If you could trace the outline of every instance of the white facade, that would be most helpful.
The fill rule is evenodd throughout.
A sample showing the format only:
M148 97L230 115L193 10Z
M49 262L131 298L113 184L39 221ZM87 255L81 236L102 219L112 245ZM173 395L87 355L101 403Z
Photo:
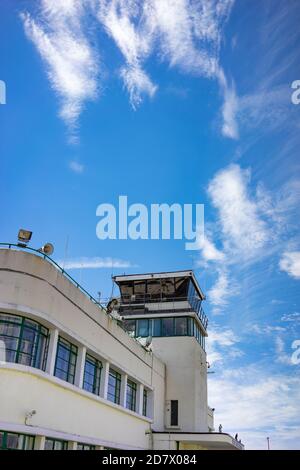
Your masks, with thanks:
M213 426L212 410L207 407L206 386L206 354L194 337L153 338L152 351L148 351L119 326L115 320L96 304L49 261L34 253L12 249L0 249L0 430L8 444L10 434L21 434L19 441L25 442L23 436L33 436L30 445L39 450L50 445L73 449L85 444L97 449L110 448L122 449L241 448L239 444L227 434L209 433ZM32 320L32 328L47 328L48 348L38 366L33 367L31 363L35 346L30 340L31 328L25 326ZM92 393L85 388L84 381L86 376L87 358L91 358L101 365L101 377L97 391ZM76 365L71 361L67 372L73 380L68 381L58 377L59 354L65 354L63 344L71 344L76 350ZM179 421L176 429L169 424L168 408L170 400L178 400ZM113 389L114 394L118 388L119 405L110 401L112 373L119 377L116 381L120 386ZM134 400L128 396L131 384L134 388ZM11 318L16 319L23 327L13 326ZM22 331L22 338L16 339L16 331ZM127 409L129 398L133 410ZM35 361L39 360L39 353L35 352Z

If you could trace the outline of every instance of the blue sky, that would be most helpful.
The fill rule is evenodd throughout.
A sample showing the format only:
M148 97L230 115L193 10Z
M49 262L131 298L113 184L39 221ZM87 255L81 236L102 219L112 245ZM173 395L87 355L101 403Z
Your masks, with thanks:
M210 321L208 351L213 373L209 377L209 402L216 410L216 427L221 422L225 432L238 432L248 448L266 448L266 437L270 435L272 448L300 448L300 366L292 362L292 342L300 339L299 287L300 275L299 203L300 188L299 145L300 107L291 103L291 83L300 78L300 7L298 1L262 0L136 1L73 0L55 1L3 0L0 7L1 80L5 81L7 89L6 105L0 105L1 202L1 242L14 242L19 226L33 230L32 246L38 247L48 240L55 245L54 259L70 266L81 265L81 269L70 269L70 274L94 295L99 291L104 298L111 294L111 274L186 269L193 268L207 297L204 307ZM119 195L127 195L129 204L178 203L205 203L205 239L197 251L185 251L183 240L99 240L96 236L96 207L103 202L117 205Z

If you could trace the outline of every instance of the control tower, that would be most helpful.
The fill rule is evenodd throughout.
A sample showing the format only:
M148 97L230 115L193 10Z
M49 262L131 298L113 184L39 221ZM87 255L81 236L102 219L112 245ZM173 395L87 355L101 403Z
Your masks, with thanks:
M123 325L131 336L137 338L144 338L144 343L151 344L152 351L166 364L165 405L165 431L176 432L208 432L213 431L213 412L207 405L207 364L205 348L208 320L202 308L202 303L205 297L192 271L171 272L116 276L112 279L118 285L120 292L120 300L118 310L123 319Z

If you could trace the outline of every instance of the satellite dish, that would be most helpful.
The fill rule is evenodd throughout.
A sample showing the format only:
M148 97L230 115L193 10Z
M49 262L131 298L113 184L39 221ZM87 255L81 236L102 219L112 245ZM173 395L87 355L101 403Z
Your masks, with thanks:
M53 254L54 250L54 246L50 243L46 243L43 247L39 249L39 251L49 256L52 254Z

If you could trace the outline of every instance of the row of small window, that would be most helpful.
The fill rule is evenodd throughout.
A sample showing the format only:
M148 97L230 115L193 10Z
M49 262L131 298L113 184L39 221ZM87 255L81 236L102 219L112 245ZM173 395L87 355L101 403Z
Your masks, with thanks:
M34 450L35 442L35 436L16 433L4 431L0 431L0 450ZM45 441L44 450L68 450L68 443L67 441L49 438L46 438ZM77 450L95 450L96 448L94 445L82 443L77 443Z
M48 349L49 335L48 329L33 321L24 317L8 314L0 314L0 354L1 356L1 341L5 346L5 351L2 351L5 355L2 359L3 361L17 363L45 370ZM65 339L59 336L57 345L57 349L54 373L55 376L70 383L74 384L78 350L77 346ZM102 368L102 362L87 353L85 361L83 384L83 389L98 396L100 395L100 388ZM109 374L107 399L116 404L120 404L121 394L121 374L111 368ZM137 384L129 379L127 381L126 407L133 411L137 411ZM147 417L147 410L148 392L144 388L143 401L143 415Z
M194 318L181 316L183 317L171 317L144 319L128 319L124 320L124 326L131 336L136 337L146 337L150 336L155 337L182 336L195 336L200 345L205 349L205 338L198 324Z

